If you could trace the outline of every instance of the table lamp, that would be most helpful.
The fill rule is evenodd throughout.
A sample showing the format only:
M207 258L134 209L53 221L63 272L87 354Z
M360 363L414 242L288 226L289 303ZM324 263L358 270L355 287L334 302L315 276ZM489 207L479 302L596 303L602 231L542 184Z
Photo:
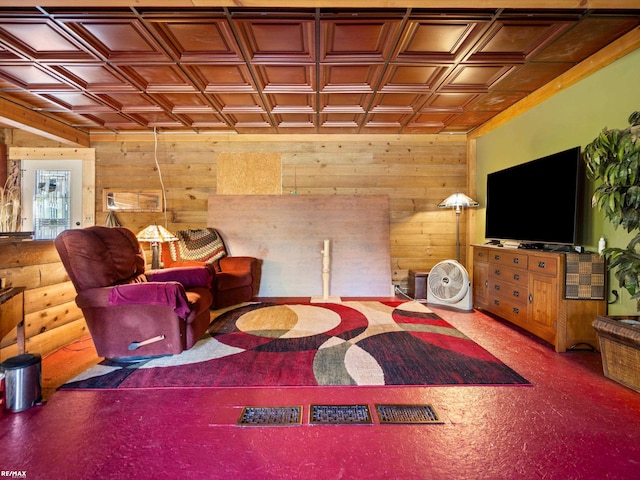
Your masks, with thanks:
M173 234L163 227L159 225L151 225L140 231L136 236L140 242L150 242L152 250L152 269L160 269L159 254L159 249L160 243L169 242L179 240Z

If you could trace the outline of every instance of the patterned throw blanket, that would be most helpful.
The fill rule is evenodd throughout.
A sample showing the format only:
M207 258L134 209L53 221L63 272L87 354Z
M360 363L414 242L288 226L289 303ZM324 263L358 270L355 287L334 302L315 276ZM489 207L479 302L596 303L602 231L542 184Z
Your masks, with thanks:
M170 253L173 261L199 261L207 263L213 263L227 255L226 249L222 239L216 230L212 228L207 228L203 229L193 229L178 231L174 232L179 241L169 243Z

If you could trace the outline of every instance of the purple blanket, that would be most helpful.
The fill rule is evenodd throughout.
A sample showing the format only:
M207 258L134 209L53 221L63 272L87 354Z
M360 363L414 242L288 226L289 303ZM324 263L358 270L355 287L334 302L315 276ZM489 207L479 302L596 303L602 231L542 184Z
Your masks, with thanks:
M145 283L121 285L113 287L109 293L108 301L109 305L128 305L137 304L156 305L172 307L176 314L181 318L186 318L190 312L190 308L188 302L183 286L177 282L149 282Z

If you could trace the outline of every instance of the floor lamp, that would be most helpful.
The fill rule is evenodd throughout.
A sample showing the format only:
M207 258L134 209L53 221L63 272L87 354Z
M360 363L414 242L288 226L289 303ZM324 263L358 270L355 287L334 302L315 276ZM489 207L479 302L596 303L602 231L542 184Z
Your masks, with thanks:
M439 208L455 208L456 218L456 260L460 263L460 243L459 224L462 207L478 207L479 203L464 194L457 192L448 197L439 204L438 205Z

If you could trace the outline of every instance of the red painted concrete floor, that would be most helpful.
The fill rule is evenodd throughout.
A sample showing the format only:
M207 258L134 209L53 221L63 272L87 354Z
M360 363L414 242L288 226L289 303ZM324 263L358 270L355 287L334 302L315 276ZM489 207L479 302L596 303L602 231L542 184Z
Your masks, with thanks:
M136 391L56 391L45 404L20 413L0 413L0 472L24 471L27 479L430 479L527 479L640 479L640 394L603 377L599 354L586 352L554 353L551 347L483 313L463 313L434 309L443 317L530 380L534 386L460 387L364 387L171 389ZM374 413L374 425L360 426L310 425L306 418L301 426L273 427L235 426L243 406L303 405L305 418L311 404L370 404L381 403L429 403L444 419L443 425L379 425ZM53 355L43 361L43 376L48 378L47 368L57 362ZM74 361L69 349L61 354Z

